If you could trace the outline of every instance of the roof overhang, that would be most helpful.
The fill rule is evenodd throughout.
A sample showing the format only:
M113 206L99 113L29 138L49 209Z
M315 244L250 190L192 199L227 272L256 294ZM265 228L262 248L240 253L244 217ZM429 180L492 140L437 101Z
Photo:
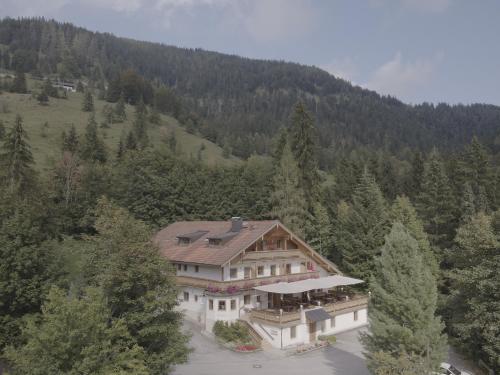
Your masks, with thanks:
M357 279L338 275L329 276L315 279L310 279L292 282L282 282L273 284L253 287L257 290L270 293L285 294L295 294L317 289L328 289L339 286L345 286L363 283L364 281Z

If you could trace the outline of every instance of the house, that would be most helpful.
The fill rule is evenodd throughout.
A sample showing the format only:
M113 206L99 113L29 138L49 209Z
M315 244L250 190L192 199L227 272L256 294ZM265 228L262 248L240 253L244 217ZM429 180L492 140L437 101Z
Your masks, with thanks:
M155 238L161 252L175 266L177 283L180 288L179 299L180 307L188 317L196 321L206 330L211 331L216 320L231 321L241 320L250 327L252 332L277 349L316 341L319 335L327 335L367 325L367 296L353 293L349 286L363 281L343 276L336 266L318 253L277 220L257 221L244 221L239 218L233 218L229 221L206 221L176 222L158 232Z

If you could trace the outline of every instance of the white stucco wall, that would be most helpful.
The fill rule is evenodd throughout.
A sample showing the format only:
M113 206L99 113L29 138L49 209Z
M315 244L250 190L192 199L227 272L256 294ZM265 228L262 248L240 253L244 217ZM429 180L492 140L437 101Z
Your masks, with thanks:
M271 277L271 265L276 265L276 276L280 276L280 264L287 263L291 264L291 270L292 274L301 273L301 261L294 260L287 262L265 261L234 265L229 266L229 265L224 266L224 281L237 280L244 280L244 271L245 267L255 267L256 272L258 266L264 266L264 271L262 275L256 275L256 279L264 277ZM314 265L315 269L319 271L321 276L327 276L328 272L316 264L317 263L309 259ZM237 268L237 276L234 278L230 278L230 268Z
M195 272L196 268L194 264L186 264L188 270L184 271L184 264L181 264L180 270L176 263L175 265L176 275L183 276L196 277L205 279L221 281L222 272L220 267L201 265L200 264L198 268L198 272Z

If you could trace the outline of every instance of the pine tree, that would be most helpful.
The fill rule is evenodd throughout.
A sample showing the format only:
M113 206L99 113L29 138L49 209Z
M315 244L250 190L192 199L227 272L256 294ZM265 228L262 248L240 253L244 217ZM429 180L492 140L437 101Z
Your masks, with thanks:
M121 95L118 100L116 104L115 103L114 112L115 118L117 122L122 122L126 120L125 101L123 95Z
M424 230L422 223L418 217L415 209L408 198L404 196L398 196L392 206L390 216L392 223L398 222L404 225L410 234L418 243L424 262L431 271L434 277L438 278L439 266L430 244L428 237Z
M284 148L279 164L276 168L276 172L274 178L274 190L271 197L272 207L272 215L280 220L295 233L303 238L305 230L307 216L307 209L305 203L304 193L300 185L300 173L297 163L294 158L290 147L287 142Z
M25 73L21 71L16 71L14 79L11 86L10 91L14 93L27 93L27 85L26 80Z
M500 334L500 317L498 313L498 302L500 298L500 278L498 270L500 266L500 245L498 241L498 234L494 230L491 217L480 212L464 223L458 228L455 240L456 245L451 256L452 268L449 273L451 294L449 305L451 308L450 331L462 348L476 359L481 359L489 364L495 370L500 370L500 348L498 338Z
M376 374L377 369L386 365L384 360L374 354L382 352L397 359L402 354L409 353L422 359L418 362L425 364L426 371L417 374L428 374L437 369L444 358L446 353L446 336L442 333L444 326L439 317L435 316L437 303L437 291L436 280L426 265L417 241L411 236L406 228L400 223L395 223L385 241L381 254L374 264L374 276L370 284L371 296L369 304L370 316L370 324L368 333L362 334L361 340L367 352L368 367Z
M315 204L319 198L319 191L320 179L318 171L317 150L315 127L311 116L307 111L305 107L302 103L298 103L294 108L294 112L292 118L292 124L289 131L290 146L300 172L301 181L301 185L305 195L308 211L312 214Z
M385 201L381 192L372 175L365 169L354 191L352 198L352 205L348 211L348 215L335 223L334 230L334 236L335 246L340 252L342 266L344 270L354 276L368 281L374 269L374 257L379 254L384 241L384 235L389 231L389 219Z
M84 94L82 105L82 111L87 112L93 112L94 110L94 106L93 97L90 91L88 89Z
M11 366L13 375L30 374L36 373L41 375L78 373L107 374L119 374L131 373L143 375L149 374L145 362L146 357L143 349L136 345L123 320L119 319L112 320L110 310L106 303L105 297L100 289L92 288L86 289L80 298L67 296L65 291L53 286L42 309L41 317L30 317L22 333L27 342L18 348L11 347L7 348L5 355Z
M435 149L430 155L428 160L425 164L424 174L422 180L422 188L417 200L417 208L424 221L425 228L430 237L431 243L445 247L449 244L455 224L454 220L455 216L455 207L454 196L451 189L449 180L439 155Z
M72 153L76 153L79 143L78 134L77 136L76 130L74 125L72 125L68 134L67 136L64 131L63 133L62 142L62 152L67 151Z
M147 131L147 111L146 107L144 103L141 99L138 103L135 108L135 117L133 125L134 134L137 144L140 149L144 149L148 146L149 142Z
M20 192L24 192L33 182L35 175L33 167L34 161L28 141L28 136L23 127L23 121L20 115L16 115L15 123L6 136L4 140L2 153L0 153L0 172L4 175L7 186L13 191L19 189Z
M107 154L105 146L103 142L100 138L98 134L97 124L95 120L95 116L93 112L89 116L88 124L87 125L80 151L81 157L84 160L91 162L99 162L104 163L107 159Z

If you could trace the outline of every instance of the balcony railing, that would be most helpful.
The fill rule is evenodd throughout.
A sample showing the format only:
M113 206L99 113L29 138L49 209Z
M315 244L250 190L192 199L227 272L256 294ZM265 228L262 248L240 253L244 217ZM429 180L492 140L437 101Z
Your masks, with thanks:
M275 250L271 250L257 251L248 252L243 256L243 261L264 260L274 260L281 259L298 258L302 258L306 261L306 258L300 250L296 249L286 250L279 249Z
M206 289L210 291L214 291L223 292L227 290L229 294L241 290L248 290L258 286L266 285L281 282L289 282L302 280L319 277L319 271L310 271L312 272L296 273L285 275L280 275L265 277L261 277L250 279L236 280L220 281L184 276L176 276L177 285L188 286Z
M300 320L300 309L292 312L286 312L274 309L264 309L260 310L254 309L250 311L250 319L254 319L276 324L284 324ZM321 306L324 310L334 316L346 311L347 310L358 310L362 308L366 308L368 305L368 296L356 296L346 301L338 301L333 303L329 303ZM303 309L306 311L310 309Z

